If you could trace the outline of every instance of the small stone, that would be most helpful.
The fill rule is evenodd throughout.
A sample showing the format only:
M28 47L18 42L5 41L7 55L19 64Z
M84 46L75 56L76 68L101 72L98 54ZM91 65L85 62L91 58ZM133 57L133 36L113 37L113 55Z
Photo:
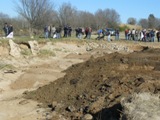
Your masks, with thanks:
M40 108L44 107L45 106L41 103L39 103L36 105Z
M107 97L111 100L115 98L114 97L113 94L111 94Z
M29 103L27 100L23 100L18 103L21 105L23 105Z
M97 97L95 95L91 95L91 98L94 99Z
M75 108L73 106L69 106L65 109L70 112L76 111L75 110Z
M53 101L52 104L52 108L55 108L57 105L57 101Z
M86 120L92 120L93 118L94 117L90 114L85 114L87 115L84 115L83 119Z

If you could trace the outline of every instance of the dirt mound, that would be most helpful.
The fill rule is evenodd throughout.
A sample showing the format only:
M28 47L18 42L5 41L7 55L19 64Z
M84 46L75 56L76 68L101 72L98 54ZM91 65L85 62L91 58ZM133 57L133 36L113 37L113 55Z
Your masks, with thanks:
M86 114L90 114L95 120L99 119L102 120L119 119L122 109L120 102L122 97L126 97L134 93L150 92L155 94L160 93L160 62L159 64L160 58L160 49L151 49L147 48L139 52L135 52L125 55L118 53L106 54L102 57L94 58L93 55L90 59L83 63L72 65L71 67L64 71L66 74L64 77L57 80L34 91L30 92L25 92L24 94L25 98L32 99L38 101L46 106L51 108L51 114L54 110L62 115L66 118L75 120L82 119ZM54 115L52 120L55 120Z

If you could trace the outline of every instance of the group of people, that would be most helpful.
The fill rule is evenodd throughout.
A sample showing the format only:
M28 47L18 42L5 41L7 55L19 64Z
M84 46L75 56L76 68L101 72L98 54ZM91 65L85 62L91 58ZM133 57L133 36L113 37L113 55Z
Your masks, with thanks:
M5 23L3 28L4 34L5 32L5 37L13 37L13 28L12 24L8 25L9 24Z
M84 29L83 27L79 27L75 29L76 35L77 38L82 39L82 35L85 35L83 39L90 39L91 38L92 28L91 27L87 27Z
M44 36L46 39L49 38L53 37L53 39L56 32L58 29L55 28L57 27L50 25L46 25L44 28Z
M57 38L58 39L62 37L61 35L62 29L62 27L61 26L57 27L51 25L47 26L47 24L44 28L44 37L47 38ZM72 30L71 26L65 25L63 29L64 33L63 37L71 37L71 34Z
M125 39L128 40L140 41L145 42L155 42L155 38L157 38L157 41L160 42L160 30L158 31L152 30L154 29L149 30L148 28L148 30L144 29L143 30L131 29L133 30L129 29L126 29L125 32Z
M110 43L111 39L111 36L115 36L115 40L119 40L119 30L118 29L112 30L111 30L108 28L103 28L105 29L100 29L97 31L98 37L95 39L98 40L103 39L103 41L106 35L107 37L107 39Z
M132 28L134 29L126 29L124 32L126 41L127 40L141 41L146 42L154 42L155 40L156 37L157 39L157 41L160 42L160 30L157 31L152 29L150 30L145 30L147 29L140 30L136 29ZM66 25L62 28L61 26L57 27L50 25L46 25L44 28L44 37L47 38L56 38L58 39L62 37L61 34L61 33L63 29L64 33L63 37L71 37L72 30L71 26L67 25ZM82 39L83 35L85 35L83 39L91 39L92 29L91 27L87 27L85 28L81 27L77 27L75 30L76 36L78 39ZM110 30L106 28L104 29L99 29L97 32L98 37L96 38L97 40L104 39L106 35L107 36L107 40L110 41L111 41L111 35L113 35ZM8 23L5 23L3 28L4 34L5 32L5 37L13 37L13 28L12 24L8 25ZM119 40L119 31L118 29L114 31L115 40Z
M62 37L61 35L63 30L64 35L63 33L63 36L64 38L69 37L71 37L72 33L72 31L73 31L71 26L67 25L66 25L62 28L61 26L57 27L49 25L51 26L48 26L46 25L44 28L44 37L47 38L57 38L57 39ZM85 29L82 27L77 27L75 30L76 37L79 39L82 39L83 35L85 35L85 37L83 39L90 39L91 37L92 30L91 27L86 27Z

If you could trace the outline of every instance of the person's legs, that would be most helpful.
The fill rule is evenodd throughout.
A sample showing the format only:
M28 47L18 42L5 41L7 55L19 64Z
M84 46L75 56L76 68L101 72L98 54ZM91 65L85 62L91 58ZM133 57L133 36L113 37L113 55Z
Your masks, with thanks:
M108 40L110 43L110 36L112 35L108 35Z

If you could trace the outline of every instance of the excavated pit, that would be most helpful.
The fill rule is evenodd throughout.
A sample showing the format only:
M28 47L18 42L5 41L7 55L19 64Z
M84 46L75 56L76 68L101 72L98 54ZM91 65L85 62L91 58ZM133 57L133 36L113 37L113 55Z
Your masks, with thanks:
M64 77L57 80L34 91L24 93L24 97L28 99L32 99L38 102L44 104L41 106L50 108L50 113L52 116L52 120L56 120L61 119L51 113L55 112L60 114L68 120L79 120L83 119L86 114L91 115L93 120L119 120L123 113L123 108L121 105L121 99L129 96L135 93L141 93L146 92L154 94L160 94L160 49L156 49L145 47L143 50L123 55L125 54L116 53L106 54L101 57L95 57L93 56L88 60L82 63L77 64L73 65L64 71L66 74Z

